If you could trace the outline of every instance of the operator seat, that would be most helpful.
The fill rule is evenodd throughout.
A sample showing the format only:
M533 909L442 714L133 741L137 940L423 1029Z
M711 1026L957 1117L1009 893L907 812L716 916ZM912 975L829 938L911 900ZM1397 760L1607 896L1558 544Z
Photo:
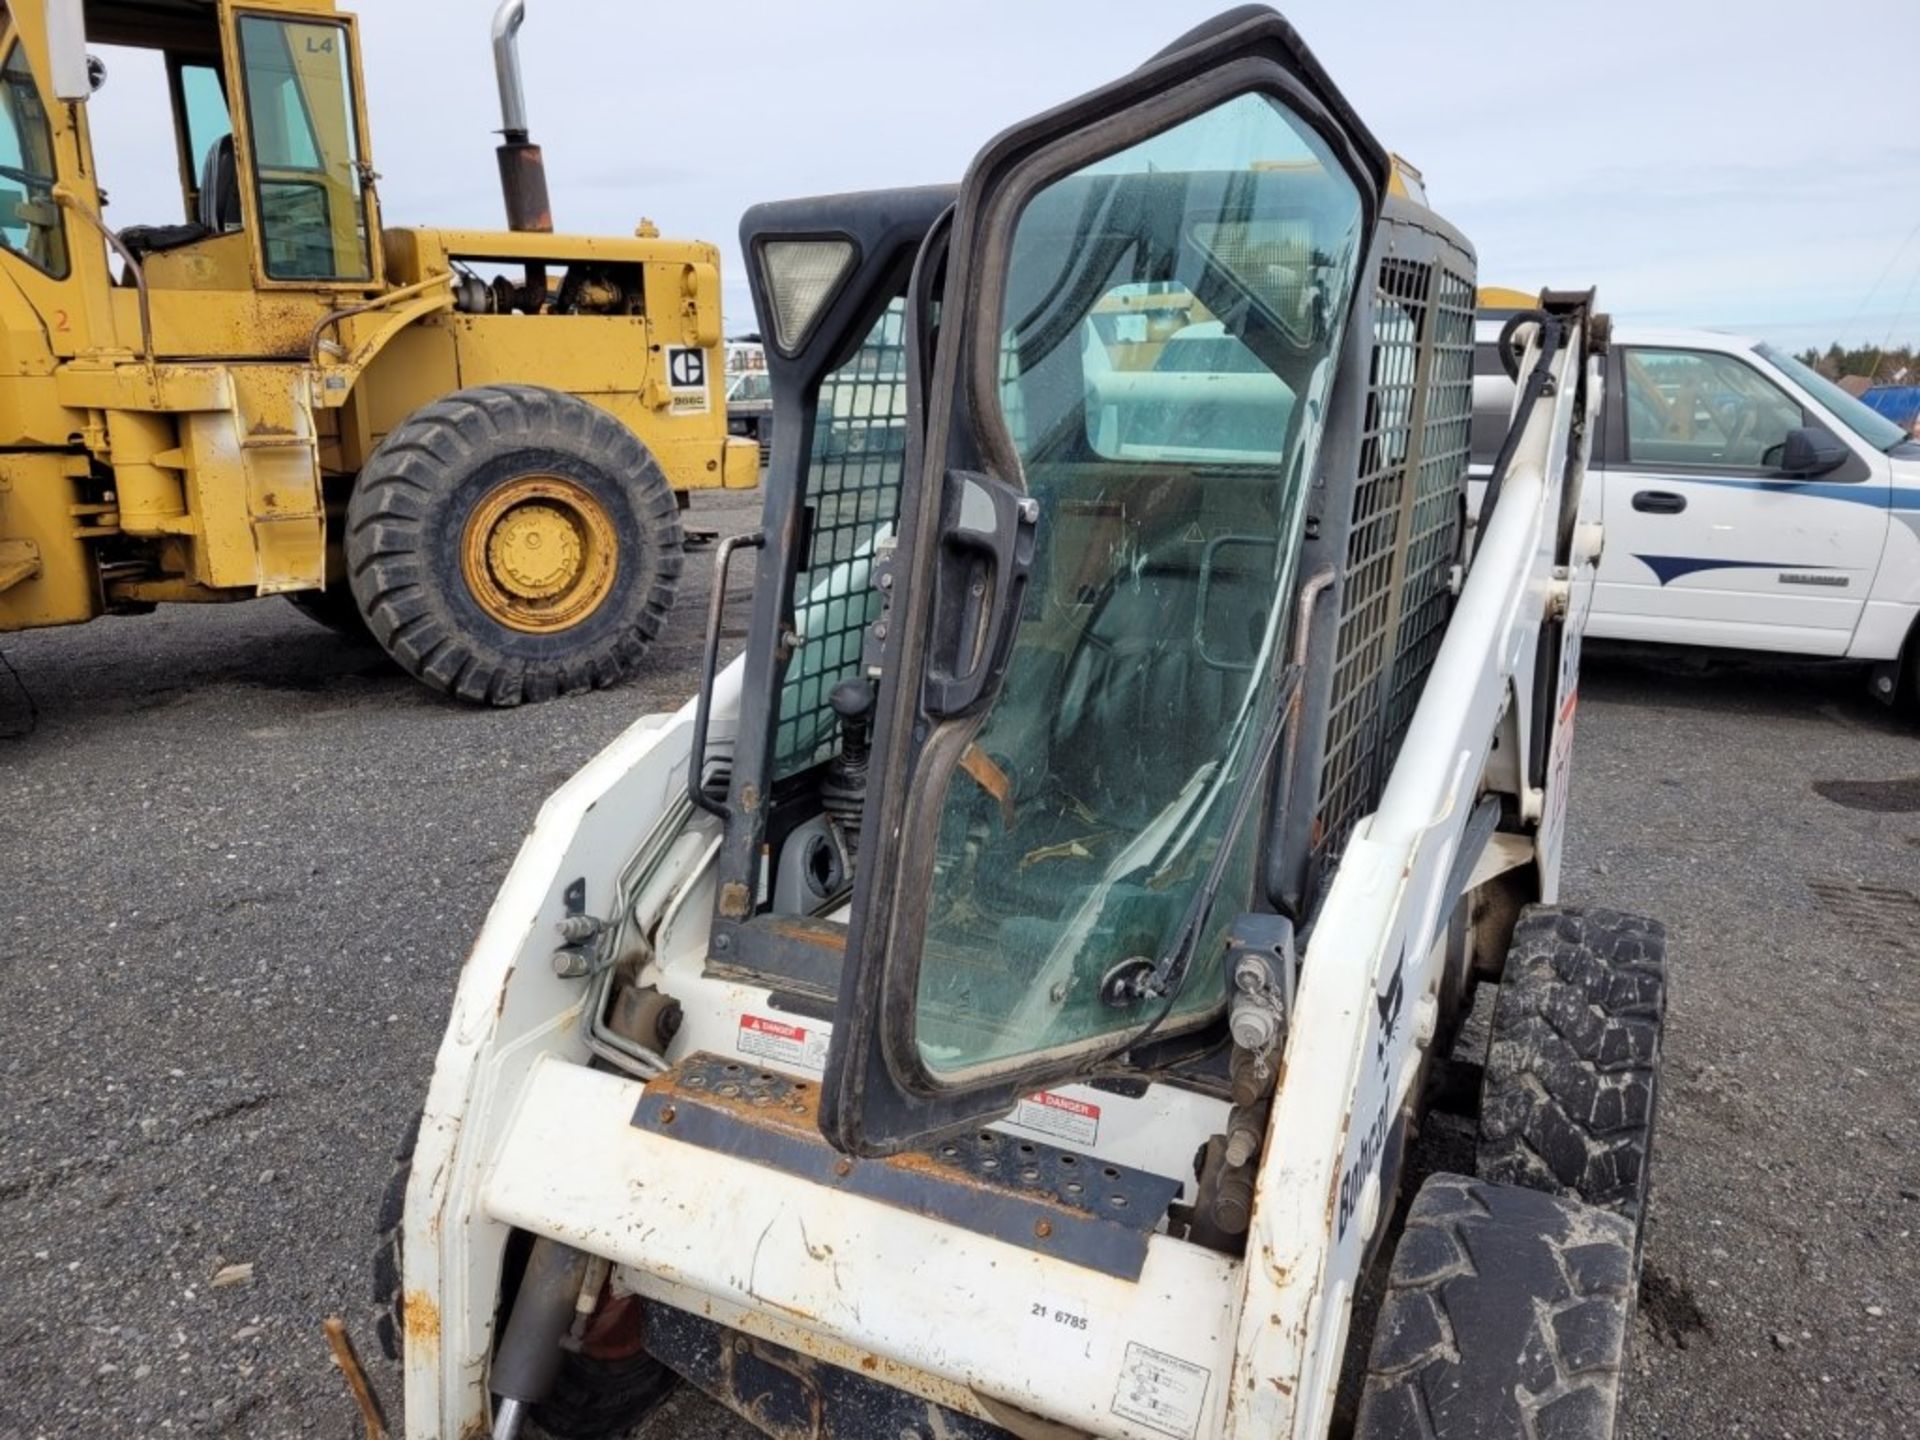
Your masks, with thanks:
M1203 765L1217 758L1248 678L1245 670L1258 644L1257 626L1265 618L1256 577L1225 568L1215 570L1205 601L1211 645L1228 650L1237 664L1224 666L1198 642L1203 597L1196 545L1169 547L1108 587L1068 663L1051 729L1051 751L1056 777L1080 800L1105 819L1135 825L1144 823ZM1245 637L1222 635L1236 623L1249 629Z
M199 223L209 235L219 235L242 227L242 216L238 167L233 136L229 133L220 137L209 149L203 166L199 194Z
M222 137L209 148L202 170L198 204L198 217L195 221L173 225L135 225L120 230L117 237L136 258L185 246L238 228L242 225L237 160L231 134ZM132 284L132 276L122 274L120 284Z

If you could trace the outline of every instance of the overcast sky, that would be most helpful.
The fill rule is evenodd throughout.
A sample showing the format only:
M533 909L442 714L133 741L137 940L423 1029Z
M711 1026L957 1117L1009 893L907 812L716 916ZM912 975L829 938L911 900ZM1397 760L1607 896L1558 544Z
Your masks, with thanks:
M1283 8L1383 142L1423 170L1433 204L1476 243L1483 283L1598 285L1603 306L1625 319L1744 330L1786 343L1920 341L1920 7L1872 0L1559 3L1303 3ZM762 199L956 179L979 146L1001 127L1116 76L1224 5L1216 0L828 0L670 5L653 0L530 0L522 43L532 135L546 150L556 225L570 231L625 233L645 214L671 235L716 239L725 247L729 332L753 326L736 243L741 210ZM494 0L360 0L365 68L387 224L500 225L493 145L499 118L487 33ZM178 204L163 134L157 164L139 163L141 93L158 79L110 54L109 86L94 102L96 139L117 225L171 217Z

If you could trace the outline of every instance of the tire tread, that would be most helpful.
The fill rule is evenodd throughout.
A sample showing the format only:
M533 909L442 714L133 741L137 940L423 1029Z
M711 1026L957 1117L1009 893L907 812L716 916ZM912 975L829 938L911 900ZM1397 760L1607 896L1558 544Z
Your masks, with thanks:
M506 706L618 684L639 669L673 606L684 565L682 529L674 493L643 444L615 417L577 397L528 384L478 386L437 400L416 411L384 438L363 469L349 504L344 534L352 592L373 636L403 668L437 691L480 703ZM523 446L565 449L598 465L620 486L640 527L643 556L622 555L623 565L646 564L626 598L622 623L590 640L568 644L569 631L553 635L549 653L533 658L503 650L458 617L436 589L461 581L435 574L424 552L440 501L455 480L503 449ZM411 588L414 602L403 615L397 601Z
M1495 1010L1482 1094L1476 1169L1483 1179L1574 1197L1638 1221L1648 1193L1666 994L1666 936L1660 923L1609 909L1535 906L1524 912L1516 925Z
M1605 1440L1613 1434L1631 1331L1633 1226L1622 1217L1562 1196L1440 1173L1428 1178L1411 1206L1380 1310L1355 1430L1356 1440Z

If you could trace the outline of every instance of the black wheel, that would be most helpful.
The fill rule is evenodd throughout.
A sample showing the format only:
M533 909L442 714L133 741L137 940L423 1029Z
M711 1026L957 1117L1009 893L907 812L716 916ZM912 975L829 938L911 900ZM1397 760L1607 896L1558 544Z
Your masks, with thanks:
M557 1440L604 1440L633 1429L677 1383L676 1375L645 1352L635 1298L608 1299L596 1313L581 1348L565 1352L552 1393L531 1412L536 1428ZM402 1137L382 1197L372 1266L376 1333L383 1353L396 1363L403 1358L405 1337L403 1244L405 1199L421 1121L417 1114Z
M1893 708L1911 722L1920 722L1920 622L1916 622L1904 643L1893 672Z
M551 1395L531 1412L536 1427L554 1440L603 1440L628 1433L678 1385L678 1376L640 1349L630 1354L603 1357L585 1353L567 1352Z
M647 449L616 419L579 398L530 386L498 385L464 390L423 408L387 435L361 472L348 506L345 546L353 594L376 639L405 669L434 688L472 701L511 705L613 684L637 670L672 606L682 565L682 534L673 492Z
M1634 1307L1634 1227L1624 1217L1563 1197L1439 1173L1429 1178L1415 1198L1396 1252L1376 1325L1354 1440L1612 1440L1618 1411Z
M306 618L333 631L345 639L362 644L375 643L366 621L360 612L350 585L340 583L323 589L288 593L283 597Z
M372 1263L375 1331L382 1350L389 1360L400 1360L404 1346L404 1295L403 1230L405 1198L421 1120L417 1113L409 1124L396 1151L383 1192L377 1220L378 1232Z
M1639 1223L1648 1193L1666 994L1665 929L1656 921L1602 909L1535 906L1523 911L1513 931L1494 1014L1482 1093L1476 1170L1486 1179L1580 1199Z

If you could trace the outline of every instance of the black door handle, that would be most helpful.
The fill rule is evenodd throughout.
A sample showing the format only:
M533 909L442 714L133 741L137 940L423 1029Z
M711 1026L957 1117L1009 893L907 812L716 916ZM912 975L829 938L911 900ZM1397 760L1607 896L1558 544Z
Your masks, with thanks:
M950 718L972 709L999 683L1009 661L1018 628L1021 605L1033 562L1040 503L996 476L955 469L947 474L936 576L936 636L930 647L922 689L924 709L933 718Z
M1679 514L1687 508L1687 499L1683 496L1670 491L1640 491L1633 495L1631 503L1634 510L1645 513L1662 514Z

